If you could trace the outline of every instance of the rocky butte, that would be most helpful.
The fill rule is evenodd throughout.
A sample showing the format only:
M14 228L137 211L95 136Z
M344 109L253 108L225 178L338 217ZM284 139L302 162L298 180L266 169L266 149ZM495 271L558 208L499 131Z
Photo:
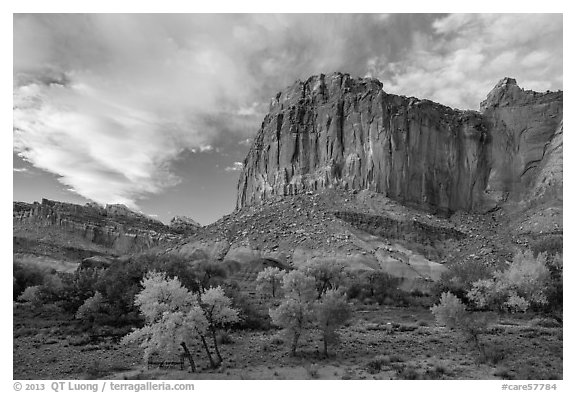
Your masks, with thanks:
M238 184L237 208L263 203L266 199L335 187L347 189L375 191L404 204L438 213L451 213L455 211L487 211L506 201L519 201L537 197L562 198L562 113L563 95L562 91L541 93L521 89L513 78L503 78L481 104L480 111L454 109L431 101L389 94L383 91L381 82L372 78L353 79L346 73L312 76L304 82L299 81L275 97L245 160Z

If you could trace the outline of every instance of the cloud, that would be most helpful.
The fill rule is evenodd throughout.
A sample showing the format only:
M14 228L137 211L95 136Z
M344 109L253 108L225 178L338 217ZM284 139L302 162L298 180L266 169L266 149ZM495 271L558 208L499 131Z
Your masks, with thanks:
M185 151L225 155L242 145L254 135L268 109L270 98L297 79L305 79L314 74L340 71L359 76L370 74L381 78L387 91L430 98L459 107L475 107L499 78L508 75L527 82L530 88L546 89L562 83L562 18L557 15L517 15L329 14L238 15L164 14L48 14L16 15L14 21L14 150L21 157L36 167L55 174L72 191L100 203L122 203L137 209L138 200L163 192L181 181L171 168Z
M377 58L371 60L369 74L380 78L384 83L384 91L427 98L462 109L477 109L488 92L501 78L508 76L516 78L522 87L540 91L562 87L562 14L453 14L436 19L432 24L433 31L428 34L413 33L411 49L401 61L391 62Z
M232 166L226 167L224 170L227 172L240 171L243 169L243 163L241 162L234 162Z
M21 173L25 173L29 172L29 169L24 167L22 168L15 168L17 167L13 168L13 172Z

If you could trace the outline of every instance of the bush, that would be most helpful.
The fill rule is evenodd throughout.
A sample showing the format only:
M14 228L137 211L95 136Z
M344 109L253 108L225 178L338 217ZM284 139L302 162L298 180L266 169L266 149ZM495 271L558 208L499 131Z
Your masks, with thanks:
M447 292L441 295L440 304L434 305L431 309L431 311L438 323L452 329L459 327L462 322L467 316L467 312L465 306L460 299L451 293Z
M486 279L492 279L495 269L480 260L470 260L470 261L455 263L449 266L449 269L441 275L441 279L432 287L432 296L439 300L442 293L449 292L455 295L464 301L467 300L466 294L472 289L474 283Z
M389 356L381 355L377 355L376 357L368 362L366 366L367 371L371 374L375 374L381 371L384 366L388 366L391 364L391 360Z
M380 304L392 304L405 306L410 304L409 298L409 294L399 289L401 283L401 279L390 275L384 272L376 271L367 271L359 274L350 280L351 282L346 291L350 299L357 299L364 302L368 299L373 299Z
M18 301L25 302L37 307L43 304L44 302L42 294L42 286L28 286L24 291L18 298Z
M84 269L78 270L71 274L61 274L62 289L60 298L64 309L70 312L76 312L81 305L89 298L93 296L96 292L98 283L104 273L104 269L92 268L88 268Z
M493 278L480 280L472 284L471 290L467 293L467 297L476 308L492 310L496 309L511 312L524 312L530 307L536 309L540 308L548 303L548 296L550 292L551 278L550 270L548 269L545 254L534 255L529 251L517 253L511 263L505 270L494 272Z
M16 300L24 291L28 287L35 286L39 286L43 284L46 276L56 274L54 269L45 268L34 265L24 264L13 262L13 300Z
M96 292L93 296L87 299L78 309L75 316L77 320L78 319L93 323L93 322L102 320L103 316L107 315L107 304L104 299L104 298L100 292Z

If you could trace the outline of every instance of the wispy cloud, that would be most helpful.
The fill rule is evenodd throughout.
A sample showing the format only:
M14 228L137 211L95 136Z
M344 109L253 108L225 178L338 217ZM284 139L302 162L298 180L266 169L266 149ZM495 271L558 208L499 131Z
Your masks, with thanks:
M61 182L80 195L100 203L123 203L136 209L138 201L178 183L171 166L184 151L219 154L223 146L240 146L257 131L273 94L298 79L322 72L344 71L359 76L370 74L380 77L387 91L432 98L458 107L475 107L486 92L503 75L515 76L529 87L543 89L562 82L562 19L556 15L359 15L127 15L123 14L53 15L15 15L14 25L14 150L23 158L38 168L58 175ZM226 169L239 170L236 164Z
M384 84L384 91L427 98L464 109L477 109L481 101L498 80L506 76L515 77L523 87L538 90L545 90L562 86L562 25L562 14L453 14L437 19L432 23L433 31L427 35L416 31L412 35L411 50L399 61L391 62L379 57L371 58L369 74L380 78Z
M238 171L242 170L243 166L243 163L241 162L234 162L232 166L225 167L224 171L231 172Z
M13 168L13 172L22 173L27 173L31 171L27 168Z

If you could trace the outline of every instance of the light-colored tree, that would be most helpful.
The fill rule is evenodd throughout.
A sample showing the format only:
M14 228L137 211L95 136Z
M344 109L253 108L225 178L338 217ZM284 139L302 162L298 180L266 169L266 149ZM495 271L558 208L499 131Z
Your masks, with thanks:
M458 330L463 332L467 340L472 342L481 355L485 358L485 351L484 346L480 340L480 334L485 333L488 326L491 321L491 317L486 313L475 313L467 311L465 306L459 298L449 292L444 292L441 297L440 303L431 307L431 311L438 323L451 329Z
M183 287L177 278L167 278L164 273L149 272L142 281L143 290L135 296L135 303L139 308L145 319L146 323L144 327L136 330L124 338L124 343L139 342L144 349L145 361L153 353L173 353L180 346L189 360L192 371L195 371L195 365L187 344L201 342L212 367L217 367L205 337L219 327L236 320L238 312L230 307L231 302L225 295L221 288L208 289L202 296L193 294ZM217 352L221 363L221 355Z
M493 278L480 280L473 283L471 288L466 295L478 309L496 309L513 312L524 312L531 306L540 306L548 303L547 297L551 281L550 272L546 264L546 254L540 254L536 257L529 251L516 253L512 263L505 270L495 272Z
M459 298L449 292L445 292L441 294L440 303L431 307L431 311L438 323L452 329L457 328L466 316L467 312L465 306Z
M177 278L167 278L165 273L152 271L146 274L141 283L143 288L135 297L134 303L138 307L148 323L152 323L162 318L165 312L175 312L189 309L194 300L189 291L183 287Z
M256 279L256 287L259 292L265 295L269 293L275 298L282 284L282 280L286 273L287 272L276 267L267 267L259 273Z
M299 340L312 325L314 317L313 308L313 304L315 296L315 280L297 269L286 274L283 279L283 285L284 299L280 305L274 309L270 309L269 313L273 324L282 328L282 332L287 338L291 340L291 352L295 355Z
M512 264L504 271L495 273L495 280L502 283L506 287L513 290L531 304L538 305L542 305L547 303L546 292L549 284L550 272L546 264L546 256L544 253L534 256L531 251L527 251L518 253L514 256Z
M342 291L330 289L326 291L320 300L315 304L316 318L319 327L322 333L324 354L328 358L328 345L338 344L339 340L339 336L337 330L351 317L352 313L351 307L347 300L346 295Z
M199 304L208 323L208 329L212 337L215 350L219 363L223 361L218 346L216 334L216 331L226 325L234 323L239 321L239 312L231 307L231 299L226 296L223 289L219 286L215 288L209 288L199 296Z

